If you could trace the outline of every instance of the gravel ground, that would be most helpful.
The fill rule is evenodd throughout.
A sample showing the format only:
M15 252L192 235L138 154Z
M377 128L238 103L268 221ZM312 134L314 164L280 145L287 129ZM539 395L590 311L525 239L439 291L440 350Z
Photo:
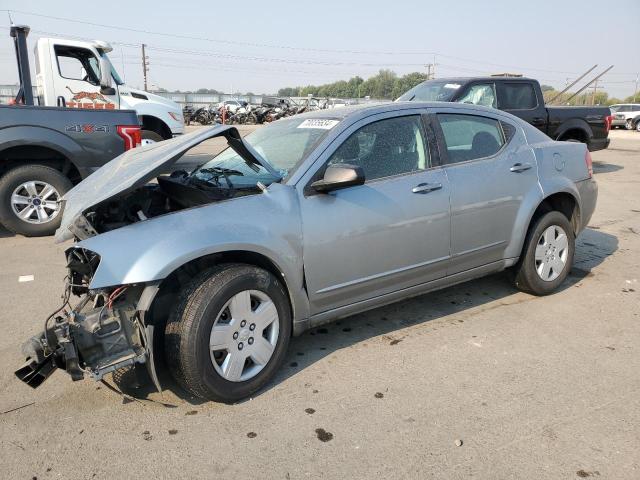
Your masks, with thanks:
M89 381L73 383L63 372L56 372L42 388L33 391L15 379L12 371L20 365L19 344L42 327L43 318L59 304L64 272L63 245L55 245L51 238L27 239L0 229L0 290L2 295L0 357L0 479L231 478L409 478L550 479L571 478L640 479L640 317L640 133L614 131L610 149L592 154L600 192L598 207L589 227L579 238L573 272L559 293L541 299L516 291L503 274L496 275L357 315L293 339L287 360L278 377L252 399L233 406L196 401L164 376L165 394L155 393L147 379L130 370L108 381L123 393ZM192 152L197 157L220 147L212 144ZM18 283L20 275L34 275L34 281Z

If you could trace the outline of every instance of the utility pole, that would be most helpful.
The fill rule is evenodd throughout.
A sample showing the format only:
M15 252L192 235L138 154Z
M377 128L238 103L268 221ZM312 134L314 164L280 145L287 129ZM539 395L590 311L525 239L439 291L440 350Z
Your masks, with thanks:
M638 91L638 86L640 78L640 74L637 74L635 81L634 98L633 96L634 100L632 101L636 102L637 101L636 99Z
M146 45L142 43L142 62L143 70L144 86L144 90L147 91L148 89L148 83L147 74L149 70L148 65L148 58L145 51Z
M595 105L595 100L597 91L599 87L598 88L598 83L599 79L596 79L594 82L593 86L593 90L591 102L591 105Z
M425 79L430 80L435 79L435 78L436 57L434 54L433 63L426 64L425 66L427 69L427 78Z
M426 76L426 80L430 80L431 78L432 73L431 72L432 64L428 63L430 64L426 64L425 66L427 70Z

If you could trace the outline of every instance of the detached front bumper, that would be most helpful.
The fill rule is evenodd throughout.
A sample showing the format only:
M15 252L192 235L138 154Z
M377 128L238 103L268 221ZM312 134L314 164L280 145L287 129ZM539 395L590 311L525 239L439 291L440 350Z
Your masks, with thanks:
M87 377L99 380L112 371L137 364L147 363L150 353L150 344L147 340L147 332L140 320L136 305L141 293L142 287L119 287L109 292L104 291L93 294L87 293L75 308L69 312L63 312L47 320L44 331L28 340L22 347L22 352L26 358L26 364L15 372L17 377L31 387L37 388L58 368L66 371L75 382Z

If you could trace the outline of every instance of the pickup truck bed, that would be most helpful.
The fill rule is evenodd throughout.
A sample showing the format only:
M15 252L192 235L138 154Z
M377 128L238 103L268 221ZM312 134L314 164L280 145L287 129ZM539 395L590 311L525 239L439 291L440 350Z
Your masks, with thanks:
M58 201L72 186L126 150L140 144L140 128L136 113L131 110L97 110L28 106L0 106L0 223L9 230L28 236L52 235L60 223L62 206Z

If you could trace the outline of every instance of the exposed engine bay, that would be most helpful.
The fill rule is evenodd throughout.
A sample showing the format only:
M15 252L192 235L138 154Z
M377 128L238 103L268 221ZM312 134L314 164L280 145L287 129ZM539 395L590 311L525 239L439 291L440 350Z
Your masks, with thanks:
M126 225L188 208L204 205L245 195L253 194L261 192L256 185L237 187L229 180L226 172L213 173L205 180L181 170L168 175L156 177L156 183L152 183L110 199L93 207L83 215L97 233L102 233L122 227Z

